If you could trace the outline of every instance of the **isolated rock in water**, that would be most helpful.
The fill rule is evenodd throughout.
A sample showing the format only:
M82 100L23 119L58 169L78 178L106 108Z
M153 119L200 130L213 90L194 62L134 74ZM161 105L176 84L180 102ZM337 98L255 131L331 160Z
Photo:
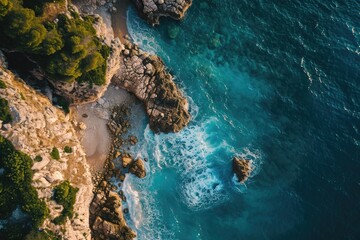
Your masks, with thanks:
M192 0L133 0L141 16L147 20L150 24L154 25L159 24L159 19L161 16L170 17L174 19L178 20L183 18L185 13L192 3Z
M146 171L145 166L143 160L139 159L135 161L130 165L129 172L135 175L140 178L144 178L146 175Z
M247 180L250 175L251 171L253 170L252 165L252 161L250 160L246 160L242 158L236 157L234 157L233 160L233 170L237 177L239 182L242 183L243 183Z
M173 132L178 132L188 124L190 120L190 115L188 111L188 103L186 99L174 82L172 76L168 73L162 60L157 56L145 53L139 49L137 45L126 42L123 54L123 63L119 71L115 75L113 79L114 84L134 94L139 99L144 102L150 122L150 127L155 133L162 132L166 133Z

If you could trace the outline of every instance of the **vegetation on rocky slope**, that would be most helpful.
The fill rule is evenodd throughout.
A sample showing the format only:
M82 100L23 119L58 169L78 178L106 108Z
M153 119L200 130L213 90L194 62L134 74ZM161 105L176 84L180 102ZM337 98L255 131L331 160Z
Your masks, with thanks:
M59 204L63 206L63 209L60 216L57 217L52 221L56 224L61 224L65 223L65 222L68 217L71 218L73 217L73 206L76 200L76 194L78 190L77 188L71 186L69 181L65 181L55 187L54 190L54 200Z
M109 56L110 50L108 46L103 44L97 36L95 31L92 25L94 20L92 17L82 17L71 9L71 17L59 12L64 12L65 0L59 0L52 1L48 0L26 0L22 1L18 0L0 0L0 47L3 48L23 52L27 54L41 65L46 73L53 78L59 80L69 82L77 81L82 82L88 82L92 84L101 85L105 82L106 60Z
M33 163L32 159L27 155L22 152L15 149L11 142L0 135L0 169L2 169L0 176L0 220L8 220L3 229L0 229L0 239L22 239L30 230L39 228L50 213L44 201L39 199L36 189L31 185L32 181L33 172L31 168ZM9 217L19 210L25 215L20 218L13 221Z
M10 113L10 110L8 105L8 101L7 100L0 97L0 119L3 123L7 123L12 121L12 117Z

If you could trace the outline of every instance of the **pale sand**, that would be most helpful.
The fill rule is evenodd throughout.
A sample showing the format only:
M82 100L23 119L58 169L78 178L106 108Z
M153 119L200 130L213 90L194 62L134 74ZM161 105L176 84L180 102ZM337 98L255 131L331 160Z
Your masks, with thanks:
M112 85L110 85L104 95L96 102L83 105L77 106L74 112L74 117L79 122L84 122L87 126L86 130L78 131L80 138L86 154L88 163L91 167L92 172L101 171L103 170L103 166L109 152L111 145L111 138L106 125L110 117L111 107L122 104L129 105L135 101L135 97L131 95L125 90L116 88ZM87 117L82 116L86 113Z
M106 125L109 119L111 108L116 105L125 104L129 104L135 101L135 98L126 91L121 89L116 88L112 85L109 85L108 89L100 99L96 102L79 106L78 105L74 111L74 118L79 122L84 122L87 127L86 130L77 131L86 154L88 163L91 167L91 172L102 171L103 169L104 163L110 150L111 144L111 138ZM131 0L120 0L115 5L117 11L111 15L111 21L105 8L98 8L95 12L99 14L103 17L104 23L108 26L111 24L115 37L118 37L123 42L124 36L128 34L126 22L127 14L127 10ZM88 117L82 117L85 113Z
M128 34L127 23L127 10L129 6L130 2L130 0L121 0L116 2L115 6L117 9L116 13L111 14L112 26L114 32L114 36L117 37L123 42L125 35L130 35Z

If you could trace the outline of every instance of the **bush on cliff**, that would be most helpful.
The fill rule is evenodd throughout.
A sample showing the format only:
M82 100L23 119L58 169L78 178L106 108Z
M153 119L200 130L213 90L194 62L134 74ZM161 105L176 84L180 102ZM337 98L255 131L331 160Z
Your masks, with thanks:
M39 228L50 213L44 201L39 199L36 189L31 185L33 173L31 169L32 165L32 159L27 155L15 149L11 142L0 135L0 168L4 168L4 172L0 177L0 219L7 219L12 214L15 209L19 206L22 212L26 214L24 218L29 220L25 221L8 222L4 228L0 229L0 239L22 239L24 235L32 229Z
M0 89L6 89L6 85L1 79L0 82ZM1 1L2 0L0 0L0 1Z
M4 122L2 123L8 123L12 121L12 117L10 113L10 108L9 110L8 102L7 100L0 97L0 120Z
M103 44L96 35L96 32L92 25L95 20L90 17L81 17L76 13L72 11L71 18L64 14L57 14L57 21L50 21L44 16L39 16L38 8L42 8L44 4L54 4L60 1L44 0L27 1L7 0L0 0L0 47L25 52L42 66L48 75L57 80L69 82L78 81L92 84L101 85L105 83L106 60L109 55L109 47Z
M58 160L60 159L60 155L59 151L55 146L50 153L50 156L53 158L51 159Z
M79 188L75 188L70 185L69 181L65 181L55 187L54 190L54 194L53 199L59 204L63 206L63 209L61 215L55 218L53 221L56 224L61 224L65 223L66 220L68 216L68 218L72 218L73 216L73 206L75 203L76 198L76 194Z

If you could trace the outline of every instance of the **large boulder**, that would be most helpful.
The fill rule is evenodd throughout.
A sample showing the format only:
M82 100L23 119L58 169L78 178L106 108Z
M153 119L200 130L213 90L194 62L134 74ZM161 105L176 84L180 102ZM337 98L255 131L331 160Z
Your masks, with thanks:
M131 240L136 237L136 233L132 229L127 226L125 219L123 215L122 206L122 201L120 197L117 193L112 191L108 191L106 187L102 187L102 191L101 191L95 195L92 202L90 206L90 225L92 232L92 239L96 240L115 239Z
M119 71L115 75L113 79L114 84L132 93L145 104L146 109L150 122L150 127L155 133L162 132L166 133L173 132L178 132L188 124L190 120L190 115L188 111L188 102L184 95L174 82L172 77L167 70L162 60L157 56L148 54L140 50L137 45L126 42L124 51L122 51L123 57L123 63Z
M177 20L184 18L185 13L192 3L192 0L133 0L133 1L141 16L145 19L151 24L154 25L159 24L159 19L161 16L170 17Z
M233 160L233 164L232 166L233 170L237 177L239 182L242 183L243 183L247 180L250 175L251 171L253 170L252 165L252 161L237 157L234 157Z
M146 169L143 160L139 159L131 163L129 170L129 172L140 178L144 178L146 175Z

